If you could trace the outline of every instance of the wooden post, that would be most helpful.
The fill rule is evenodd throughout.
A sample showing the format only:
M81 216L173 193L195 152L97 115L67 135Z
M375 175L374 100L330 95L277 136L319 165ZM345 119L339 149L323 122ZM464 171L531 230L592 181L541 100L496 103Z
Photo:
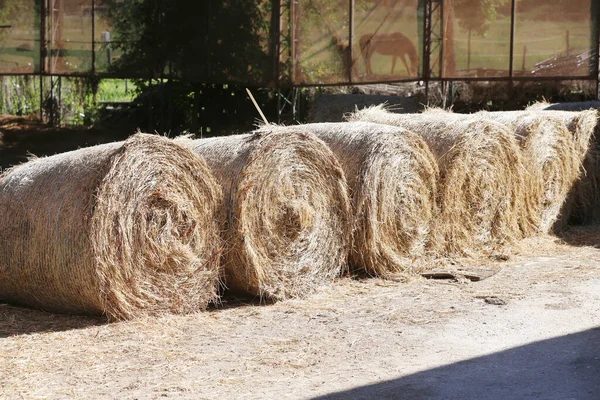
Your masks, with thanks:
M349 83L352 83L352 73L354 61L353 58L353 47L354 25L354 16L355 0L349 0L349 38L348 47L347 51L345 55L348 59L347 66L348 69L347 74Z
M472 31L470 28L468 31L468 51L467 66L467 70L470 74L471 64L471 41Z

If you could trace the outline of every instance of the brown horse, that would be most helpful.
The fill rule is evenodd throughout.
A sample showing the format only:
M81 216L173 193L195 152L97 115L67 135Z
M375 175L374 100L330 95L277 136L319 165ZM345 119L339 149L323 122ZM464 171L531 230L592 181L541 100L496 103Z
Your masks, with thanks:
M405 67L406 71L409 76L416 76L417 72L419 58L415 47L411 40L398 31L390 34L367 34L361 37L360 42L360 48L366 64L367 74L372 75L371 62L371 58L374 53L393 56L392 63L391 74L393 75L397 59L400 58ZM408 58L411 62L409 67Z

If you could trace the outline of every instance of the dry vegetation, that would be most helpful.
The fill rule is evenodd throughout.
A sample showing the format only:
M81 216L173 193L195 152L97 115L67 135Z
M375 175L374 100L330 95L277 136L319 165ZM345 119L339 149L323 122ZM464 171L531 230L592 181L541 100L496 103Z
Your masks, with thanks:
M355 271L364 270L370 274L383 277L416 269L414 260L425 255L426 248L429 244L431 226L438 209L436 202L439 173L437 162L426 143L416 134L401 128L361 122L349 123L327 123L302 125L302 128L314 133L329 146L340 162L347 178L353 205L353 242L350 257L350 262Z
M600 223L600 154L599 115L597 110L591 109L577 112L563 111L556 105L550 105L546 103L536 103L528 108L528 110L537 111L542 115L560 119L565 123L575 140L576 148L583 159L583 173L572 189L571 193L564 207L563 213L571 218L574 222L583 223Z
M216 300L219 274L218 256L221 246L215 216L221 193L206 164L198 156L160 136L139 134L125 141L88 148L44 158L39 158L5 172L0 180L0 299L53 311L104 314L116 319L166 312L187 312L204 308L210 302Z
M433 112L421 114L394 114L379 106L356 111L349 119L355 121L373 122L401 127L420 134L438 160L440 172L440 186L438 200L440 213L433 228L432 250L444 255L472 254L497 251L499 246L514 242L522 237L522 230L529 229L532 212L526 194L525 170L516 139L506 128L499 124L478 119L468 119L447 113Z
M183 139L183 143L205 158L225 192L226 221L223 222L227 244L224 257L227 287L278 300L305 295L340 276L345 269L350 242L350 206L344 174L337 160L329 148L315 136L299 127L287 128L268 126L251 134L231 136L191 141Z
M481 112L476 115L486 119L492 119L509 127L515 134L522 148L527 170L528 188L528 196L534 199L536 210L534 221L540 232L546 233L550 231L559 217L562 206L575 181L580 177L584 154L577 148L575 140L562 120L526 112L512 111L514 112ZM563 220L558 224L564 224Z

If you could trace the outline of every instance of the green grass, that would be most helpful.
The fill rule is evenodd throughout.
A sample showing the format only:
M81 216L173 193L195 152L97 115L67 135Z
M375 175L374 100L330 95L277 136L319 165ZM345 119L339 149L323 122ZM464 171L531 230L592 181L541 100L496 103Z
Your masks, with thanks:
M135 86L132 81L123 79L103 79L100 83L98 94L98 100L101 102L132 102L135 96Z

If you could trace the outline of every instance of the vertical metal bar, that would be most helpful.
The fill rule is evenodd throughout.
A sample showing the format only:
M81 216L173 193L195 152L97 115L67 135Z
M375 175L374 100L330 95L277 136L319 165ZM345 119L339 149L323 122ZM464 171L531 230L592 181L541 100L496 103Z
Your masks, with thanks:
M43 77L45 70L46 57L47 53L46 32L46 14L47 10L46 3L47 0L40 0L40 58L39 62L40 94L40 121L43 122Z
M290 40L291 56L292 60L291 65L292 70L291 73L291 83L293 86L296 82L297 76L296 77L297 61L297 45L296 41L298 40L297 35L297 20L298 6L297 0L291 0L290 8L291 10L290 14L291 14L290 20L291 28Z
M443 0L439 2L437 8L440 16L441 34L440 51L439 60L439 77L444 79L445 75L445 60L444 51L446 38L446 34L447 26L445 18L445 4ZM444 85L442 85L443 93L445 95ZM450 23L454 23L451 20Z
M468 31L468 46L467 65L467 69L468 73L470 73L471 65L471 39L472 31L470 28Z
M281 9L281 0L272 0L272 8L271 37L272 75L272 81L275 87L279 87L280 81L280 69L281 57L280 59L281 51L281 20L282 16Z
M511 0L511 25L510 38L509 61L510 63L509 68L509 76L512 81L513 75L514 54L515 38L515 28L516 6L516 0Z
M353 55L353 47L354 25L354 18L355 0L349 0L349 37L348 48L344 56L348 58L347 64L348 68L347 75L348 73L348 82L352 84L352 71L354 62Z
M50 75L50 95L48 104L49 106L49 113L50 115L49 120L51 125L54 126L55 124L55 115L54 110L55 112L54 101L54 86L55 82L54 80L54 76Z
M91 14L92 22L91 26L92 30L92 61L91 72L93 76L95 73L95 0L91 0Z
M422 78L425 84L425 93L427 104L429 99L429 91L430 69L430 61L431 53L430 55L431 41L431 6L432 8L431 0L421 0L423 1L418 3L423 5L423 48L422 61Z
M592 0L591 9L594 20L595 37L594 50L595 55L594 76L596 79L596 98L600 101L600 5L597 0Z
M57 125L60 126L62 121L62 93L62 76L58 76L58 99L57 106L58 104L57 121Z

